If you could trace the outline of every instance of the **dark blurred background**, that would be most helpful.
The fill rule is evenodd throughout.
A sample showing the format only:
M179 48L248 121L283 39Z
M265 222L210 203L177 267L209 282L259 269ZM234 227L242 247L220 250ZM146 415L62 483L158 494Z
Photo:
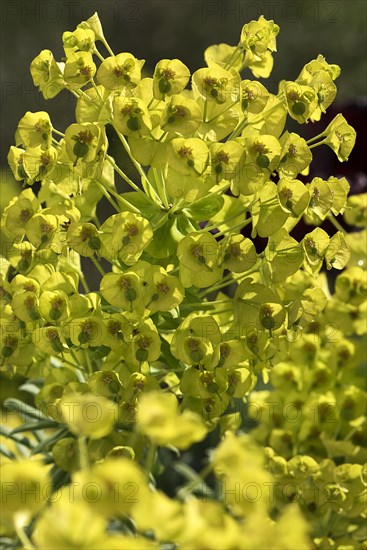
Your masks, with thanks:
M48 110L55 126L62 131L73 121L75 97L65 91L52 100L45 101L33 85L29 70L30 62L43 49L50 49L58 61L63 55L61 36L64 30L74 30L77 24L97 11L102 22L105 35L115 53L127 51L146 61L145 70L150 74L159 59L178 57L193 71L204 65L203 52L211 44L223 42L236 45L243 24L262 15L280 25L274 71L265 84L271 91L276 92L279 79L295 79L305 63L322 53L330 63L338 63L343 70L337 82L339 106L354 103L366 92L367 72L366 42L367 0L224 0L101 0L97 1L81 0L1 0L1 165L6 164L6 156L19 120L26 111ZM252 78L248 71L243 75Z

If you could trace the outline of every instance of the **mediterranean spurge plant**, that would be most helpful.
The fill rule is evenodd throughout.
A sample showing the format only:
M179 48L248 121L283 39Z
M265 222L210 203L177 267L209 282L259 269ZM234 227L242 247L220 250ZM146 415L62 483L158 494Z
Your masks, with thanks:
M363 364L366 323L366 276L362 233L346 234L337 216L362 229L367 217L362 197L348 199L349 184L345 178L307 179L314 147L329 146L341 161L347 160L355 142L356 133L340 113L319 135L308 140L286 129L287 116L301 124L318 121L335 98L340 67L329 64L321 54L304 66L295 81L281 81L275 95L256 79L270 76L279 26L263 17L244 25L237 45L220 44L209 47L204 55L207 66L192 73L179 59L159 60L151 77L144 73L144 61L127 52L115 54L107 43L97 14L62 36L66 58L59 62L45 49L31 62L31 75L46 100L66 89L76 97L75 122L63 131L54 128L47 111L27 112L20 120L8 158L15 179L23 183L23 191L5 208L1 230L11 241L1 265L1 368L4 380L17 380L27 400L6 399L2 432L2 548L169 549L367 549L364 530L366 486L366 399ZM105 127L116 135L131 169L110 151ZM324 270L340 270L331 296ZM307 230L299 243L292 231L301 222ZM87 275L92 261L100 273L98 284ZM328 219L338 230L331 236L320 226ZM256 236L266 239L261 251Z

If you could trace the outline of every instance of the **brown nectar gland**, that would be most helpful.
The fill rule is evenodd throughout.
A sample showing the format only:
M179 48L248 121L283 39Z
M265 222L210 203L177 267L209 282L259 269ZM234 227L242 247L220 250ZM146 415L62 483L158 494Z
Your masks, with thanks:
M202 257L203 255L203 249L202 245L193 244L191 248L191 254L196 258Z
M138 227L134 224L126 223L124 226L124 231L127 232L128 236L131 237L138 235L139 231L138 232Z
M51 233L54 229L54 227L49 223L45 222L41 224L40 227L41 232L45 234Z
M119 333L121 329L121 323L117 320L110 320L107 325L107 329L108 331L111 335L115 335Z
M87 226L83 226L80 233L80 239L83 243L84 242L92 237L93 233L92 228L91 228Z
M4 339L3 338L3 343L5 347L9 347L13 349L14 349L17 347L18 343L18 338L12 335L6 335Z
M122 107L120 111L123 116L131 116L133 113L134 107L133 103L128 103Z
M178 154L182 159L189 158L192 154L192 149L191 147L183 146L178 150Z
M125 80L129 80L129 78L127 74L133 67L133 63L129 62L127 62L123 65L117 65L113 68L112 72L114 76L118 77L118 78L122 76L125 77Z
M316 255L317 255L317 249L315 241L311 238L305 240L305 247L311 254Z
M90 79L92 76L92 68L90 66L86 66L82 68L81 67L80 72L80 76L81 75L88 78L86 79Z
M94 136L91 132L90 130L86 130L78 133L78 134L76 137L76 141L80 142L78 143L83 143L89 145L91 144L94 138Z
M160 78L164 78L167 80L173 79L175 77L176 73L171 68L168 68L164 69L160 69L159 74Z
M31 296L27 296L24 301L24 305L26 308L30 310L34 308L36 302L35 297Z
M87 320L80 324L81 330L81 332L89 336L92 334L94 327L93 321Z
M63 306L64 302L63 298L62 298L58 296L56 297L54 297L51 301L51 305L53 309L59 309Z
M211 77L206 77L203 81L205 87L208 88L212 88L218 85L218 79Z
M40 119L34 126L34 130L38 132L44 132L44 130L49 128L49 122L45 119Z
M230 347L228 344L222 344L220 347L220 356L224 358L228 358L229 357L231 352Z
M229 162L229 156L226 152L222 151L219 151L216 155L215 159L216 163L225 164L227 165Z
M281 198L287 199L287 200L291 199L293 195L293 191L291 189L287 188L283 188L280 192L279 195L280 193Z
M196 352L200 350L200 343L198 340L191 338L190 337L187 341L187 345L191 353L192 352Z
M271 317L274 311L272 307L270 305L266 305L261 307L261 314L265 317Z
M255 99L255 95L253 91L249 88L247 87L243 89L243 99L247 99L248 101L252 101Z
M236 258L237 258L241 256L241 250L239 244L235 243L231 243L227 248L227 252L231 257Z
M46 336L49 341L50 342L54 342L59 340L59 334L56 328L55 328L52 327L48 328L46 332Z
M122 276L118 281L117 283L119 287L123 290L127 290L131 288L132 286L131 280L129 278Z
M287 98L292 101L295 101L299 100L300 96L299 92L296 90L290 90L287 94Z
M175 108L173 110L175 117L182 119L186 117L187 113L187 111L185 107L178 105L180 106L175 106Z
M269 152L269 151L265 144L264 144L260 142L255 142L253 146L253 150L260 155L263 155Z
M29 281L25 283L24 282L23 288L25 292L36 292L37 288L35 284L33 282Z
M140 337L137 343L139 348L142 349L149 349L151 343L151 339L146 337Z
M42 165L43 166L48 166L51 162L51 155L47 153L43 153L40 158L40 162Z
M297 154L297 146L296 148L295 144L290 144L289 148L288 149L288 155L291 157L295 157Z
M157 283L156 287L158 292L163 293L161 294L167 295L170 289L168 285L165 283L160 282L162 283Z

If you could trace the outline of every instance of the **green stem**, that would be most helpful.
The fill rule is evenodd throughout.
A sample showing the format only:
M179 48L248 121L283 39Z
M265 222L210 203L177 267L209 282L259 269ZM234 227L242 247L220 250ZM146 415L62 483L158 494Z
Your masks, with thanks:
M234 283L235 281L233 278L233 274L229 272L221 281L221 282L214 286L206 289L198 294L199 298L204 298L206 295L219 289Z
M75 369L79 370L79 366L70 361L69 361L63 357L62 358L62 363L64 363L74 368Z
M110 193L119 201L130 211L132 211L138 214L141 214L140 210L134 206L125 199L118 193L113 189L109 188L109 190L105 189L105 188L98 180L94 180L100 188L107 199L117 212L121 212L121 209L118 204L116 204L114 200L110 197L109 193Z
M24 550L35 550L35 548L25 532L22 526L17 524L19 523L15 519L15 527L16 533L21 543Z
M54 146L58 148L60 147L60 143L53 137L52 138L52 142Z
M213 195L220 195L224 193L231 185L231 182L228 182L228 183L224 185L222 183L219 190L215 191L211 191L210 193L211 197Z
M239 42L233 51L224 68L226 70L228 70L231 66L233 64L234 60L233 58L237 59L238 55L238 53L239 49L242 54L242 50L243 51L240 43Z
M86 363L88 372L90 375L93 374L94 371L91 364L90 357L88 351L89 350L83 349L83 354L85 358Z
M88 102L94 104L95 104L95 99L92 98L82 90L78 90L77 96L78 98L82 97L84 99Z
M159 170L156 168L152 168L152 171L160 198L163 203L164 206L167 211L169 210L168 200L166 192L166 187L162 171L161 169Z
M77 367L80 371L81 367L80 362L73 350L69 348L68 351L74 360L76 365L78 365L78 367Z
M239 122L228 138L228 140L231 140L237 137L242 131L248 123L247 118L247 116L245 116L243 120Z
M92 79L91 82L92 86L95 90L98 96L102 103L104 103L104 100L98 88L97 87L97 86L94 81L94 79Z
M111 165L114 169L125 181L127 183L136 191L140 193L144 192L143 191L120 169L112 158L113 157L106 156L106 159Z
M199 233L214 230L212 229L216 229L220 226L224 224L226 224L230 221L237 218L242 214L236 214L234 215L221 222L207 226L197 231ZM231 230L233 229L231 228L230 228Z
M90 289L88 284L83 273L78 271L79 278L81 283L83 287L85 292L88 293L90 292Z
M241 73L244 69L249 67L250 63L244 59L243 63L240 66L237 70L238 73Z
M83 436L79 436L78 439L79 456L80 462L80 469L84 471L89 469L89 462L88 451L86 442L86 438Z
M96 47L95 47L93 51L94 54L97 55L97 56L103 63L104 59L104 58L100 53Z
M94 264L98 270L102 277L105 276L106 273L100 263L97 259L97 258L93 256L89 258L91 259L91 260Z
M204 100L204 105L203 118L203 122L206 123L207 110L208 102L206 97Z
M124 135L119 132L114 124L114 128L117 134L127 153L134 165L140 175L142 179L142 184L144 188L146 195L150 198L148 191L148 187L151 190L158 200L158 204L162 204L161 200L148 178L140 163L136 161L136 160L132 154L130 147ZM138 188L141 193L142 191Z
M312 142L317 140L317 139L325 137L325 135L326 134L322 133L320 134L319 134L308 140L306 142L307 145Z
M120 212L120 208L110 196L109 194L103 186L98 181L97 183L98 185L101 189L105 197L108 201L113 207L117 212Z
M185 199L181 198L175 198L173 202L172 207L170 210L170 214L174 214L176 212L180 209L181 205L185 203Z
M233 227L227 228L220 231L213 236L218 237L222 235L223 235L229 231L232 233L232 232L238 230L240 227L241 229L243 228L250 224L252 222L252 218L251 217L246 220L238 224L237 224Z
M157 447L153 442L150 442L149 450L148 451L145 462L145 468L147 475L148 479L153 468L156 455Z
M325 143L325 140L323 140L321 141L316 143L308 146L310 148L308 149L312 149L320 145Z
M161 142L168 134L168 132L164 131L161 137L157 140L155 141Z
M65 134L59 131L54 128L52 128L52 132L56 134L57 135L62 136L60 137L65 137Z
M232 108L232 107L238 103L238 101L235 101L235 102L231 104L225 109L220 113L207 121L208 124L212 124L214 122L227 111Z
M237 284L249 275L258 269L257 265L255 263L255 266L251 269L244 273L239 277L236 279L233 278L233 274L231 273L224 278L221 283L218 284L213 287L207 289L199 294L199 298L204 298L206 295L226 287L230 285L230 284L237 283Z
M212 470L213 466L212 464L208 464L198 475L198 478L191 481L185 485L181 488L180 489L177 494L178 498L184 500L187 496L191 494L193 490L194 490L203 483L205 479L209 474Z
M110 53L111 56L115 56L115 55L112 50L108 43L104 37L102 37L101 40L104 45L109 53Z
M333 225L336 229L344 234L346 233L346 232L345 228L341 225L334 215L330 212L327 218Z

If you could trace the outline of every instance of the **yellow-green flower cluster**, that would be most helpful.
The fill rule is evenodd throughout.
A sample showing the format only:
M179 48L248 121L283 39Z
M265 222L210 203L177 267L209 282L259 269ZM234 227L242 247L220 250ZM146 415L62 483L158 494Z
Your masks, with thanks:
M64 88L76 98L75 122L56 130L47 111L27 112L20 120L8 158L13 175L24 187L3 210L0 227L8 242L0 263L0 372L7 396L3 410L15 417L2 428L0 449L4 456L1 531L6 548L162 548L226 550L333 548L337 550L364 548L366 394L363 388L363 357L366 328L366 261L360 244L366 232L347 234L337 216L362 230L366 221L365 198L348 197L349 184L346 178L308 178L314 146L328 145L342 162L348 159L357 135L342 115L337 115L321 134L310 139L286 129L287 116L301 124L318 121L335 99L339 66L328 63L322 55L306 64L295 80L280 82L277 95L243 71L249 69L257 80L270 76L279 27L262 16L244 24L237 45L220 44L209 47L204 54L206 65L192 73L180 59L161 59L150 76L144 70L144 61L125 51L114 54L105 37L97 13L74 29L63 33L64 59L59 62L45 49L31 62L31 76L45 99L52 99ZM340 270L331 296L325 271ZM298 240L293 229L302 221L309 225Z

